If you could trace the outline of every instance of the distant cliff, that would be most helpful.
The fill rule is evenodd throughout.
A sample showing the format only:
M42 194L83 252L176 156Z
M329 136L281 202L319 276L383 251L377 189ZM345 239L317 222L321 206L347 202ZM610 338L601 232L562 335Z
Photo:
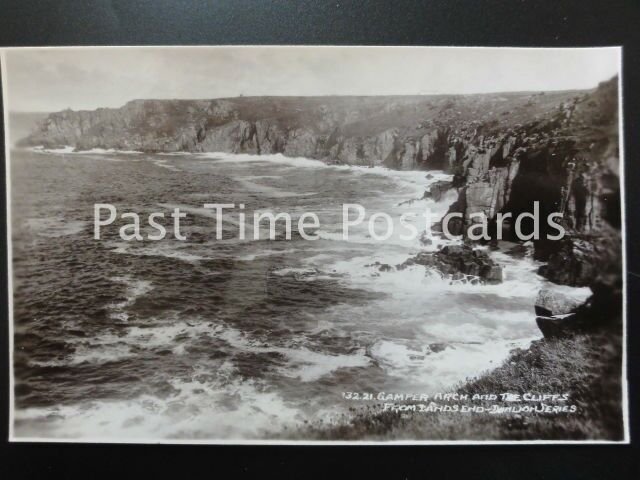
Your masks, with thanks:
M309 97L241 97L212 100L134 100L117 109L103 108L92 111L63 111L51 114L24 140L24 144L51 147L69 145L80 149L107 148L161 152L204 152L211 151L262 154L276 153L362 165L384 165L394 168L440 168L463 157L467 147L488 134L509 130L515 125L552 117L565 105L587 94L583 92L560 92L543 95L527 93L454 96Z

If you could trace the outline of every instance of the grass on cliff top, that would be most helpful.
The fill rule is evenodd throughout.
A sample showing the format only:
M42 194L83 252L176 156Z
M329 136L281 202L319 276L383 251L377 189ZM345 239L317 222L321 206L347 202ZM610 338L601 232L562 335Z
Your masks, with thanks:
M509 414L447 413L403 413L381 412L381 402L359 411L351 418L329 425L318 422L287 437L294 439L341 440L580 440L588 439L621 440L623 436L621 401L621 336L599 333L578 335L568 338L536 341L527 350L517 350L498 368L462 385L456 390L460 393L474 394L503 393L569 393L570 399L566 404L575 404L578 408L576 413L545 414L541 413ZM497 401L475 402L458 402L479 405L499 404L506 406L515 404ZM555 403L545 402L552 405L563 405Z

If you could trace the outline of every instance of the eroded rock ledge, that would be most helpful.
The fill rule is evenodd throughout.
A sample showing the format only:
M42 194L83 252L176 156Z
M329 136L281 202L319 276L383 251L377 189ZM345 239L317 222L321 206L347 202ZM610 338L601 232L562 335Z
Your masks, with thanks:
M400 264L393 266L386 263L376 262L365 266L372 267L382 273L396 270L400 271L415 265L422 265L429 271L435 272L452 281L463 281L471 283L496 284L503 282L503 268L493 260L488 253L482 250L476 249L469 245L448 245L435 252L421 252Z
M494 262L486 252L467 245L452 245L444 247L437 252L422 252L400 264L397 268L401 270L412 265L422 265L430 269L434 269L452 280L468 280L472 282L476 281L489 284L501 283L503 279L502 267Z

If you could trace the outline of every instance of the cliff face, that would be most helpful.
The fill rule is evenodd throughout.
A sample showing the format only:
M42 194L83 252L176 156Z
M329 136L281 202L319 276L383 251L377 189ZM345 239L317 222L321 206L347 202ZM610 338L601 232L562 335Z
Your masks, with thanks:
M550 115L511 128L506 131L495 129L488 135L475 137L469 142L462 138L464 156L452 164L461 192L458 200L450 210L463 213L466 225L472 223L472 213L483 212L492 220L498 212L510 213L515 217L524 212L533 212L534 201L539 202L541 218L541 238L534 241L536 257L548 263L538 272L557 283L591 287L596 291L605 283L612 289L621 291L621 243L620 232L621 216L619 183L618 104L617 78L601 84L597 89L562 102ZM554 211L563 213L563 224L568 234L563 241L546 241L546 216Z
M453 209L464 213L467 223L471 221L470 216L476 212L483 212L493 219L498 212L518 214L531 211L534 200L540 202L541 214L545 216L553 212L564 212L566 227L575 232L587 234L600 231L607 223L620 228L617 90L617 79L612 79L591 92L577 96L559 104L554 112L542 118L514 126L505 131L494 129L490 134L469 140L461 139L464 155L452 167L458 176L458 184L462 186L460 199Z
M385 165L395 169L447 168L464 158L467 149L489 131L507 130L511 125L551 116L558 106L585 92L562 92L543 95L525 93L457 96L303 97L243 97L213 100L134 100L117 109L98 109L94 111L64 111L51 114L22 143L50 147L69 145L82 149L99 148L131 149L152 152L202 152L213 151L261 154L274 153L362 165Z

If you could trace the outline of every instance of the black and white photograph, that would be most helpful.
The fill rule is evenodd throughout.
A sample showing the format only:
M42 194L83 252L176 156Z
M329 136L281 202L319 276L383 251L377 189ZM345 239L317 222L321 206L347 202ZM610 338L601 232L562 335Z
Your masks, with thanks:
M309 46L0 48L5 132L9 289L10 441L52 442L317 444L628 443L626 352L621 56L620 47L566 48Z

